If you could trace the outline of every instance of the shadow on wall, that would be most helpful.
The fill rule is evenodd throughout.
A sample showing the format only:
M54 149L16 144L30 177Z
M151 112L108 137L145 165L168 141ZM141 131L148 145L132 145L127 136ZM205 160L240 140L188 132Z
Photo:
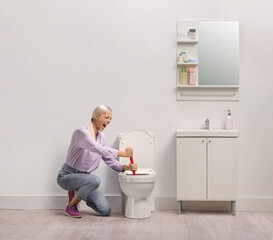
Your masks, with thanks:
M118 172L117 172L104 163L104 166L101 165L96 171L97 171L99 177L103 176L104 178L103 182L101 184L104 194L109 195L115 194L120 194L120 190L118 176ZM118 138L116 138L112 145L110 147L115 149L119 149L119 147Z
M56 193L56 192L60 194L61 193L66 194L64 190L57 184L57 176L59 171L64 163L65 163L66 159L67 146L63 144L62 146L61 144L55 148L53 152L54 152L53 156L51 160L52 163L50 173L51 171L51 177L49 187L49 192Z
M172 133L167 133L160 136L156 135L155 148L155 163L157 175L156 184L156 191L158 194L167 195L167 194L174 195L176 192L176 132ZM164 186L165 192L158 192L157 190L157 186ZM166 185L166 179L172 179L168 182L174 183L169 186L170 185Z

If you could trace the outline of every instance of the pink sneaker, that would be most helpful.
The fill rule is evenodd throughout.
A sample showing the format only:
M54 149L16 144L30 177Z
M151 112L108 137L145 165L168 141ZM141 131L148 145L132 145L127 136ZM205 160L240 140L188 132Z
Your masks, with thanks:
M80 212L78 210L77 206L73 206L71 207L67 206L66 209L65 214L70 217L80 218L82 217Z

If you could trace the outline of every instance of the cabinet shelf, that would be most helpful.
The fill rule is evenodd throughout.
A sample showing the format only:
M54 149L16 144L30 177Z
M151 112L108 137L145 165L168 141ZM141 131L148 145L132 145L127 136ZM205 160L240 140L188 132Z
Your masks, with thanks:
M177 88L195 88L206 89L210 88L219 89L223 88L228 89L236 89L240 87L237 85L177 85Z
M185 63L177 63L177 66L197 66L198 64L198 62L190 63L192 62L188 63L189 62Z
M198 43L198 40L194 39L195 40L180 40L176 42L178 43Z
M239 86L237 85L185 85L177 84L176 88L177 90L177 100L190 101L190 100L199 101L203 100L210 101L238 101L239 97Z

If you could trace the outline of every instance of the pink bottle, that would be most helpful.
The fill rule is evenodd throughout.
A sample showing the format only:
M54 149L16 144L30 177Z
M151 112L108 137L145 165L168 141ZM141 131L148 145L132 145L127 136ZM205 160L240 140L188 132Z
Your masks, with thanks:
M189 73L188 84L191 85L196 85L196 67L190 67L189 69Z

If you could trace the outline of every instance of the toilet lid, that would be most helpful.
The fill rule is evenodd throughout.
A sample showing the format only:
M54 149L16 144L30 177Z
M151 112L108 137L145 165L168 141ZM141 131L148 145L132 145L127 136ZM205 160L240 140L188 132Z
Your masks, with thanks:
M137 163L139 168L148 168L155 169L154 152L154 143L153 138L148 132L141 130L136 130L128 133L123 136L120 141L119 145L119 149L123 151L124 151L126 147L132 147L134 152L134 162ZM120 157L119 160L122 163L128 165L131 159L127 158Z

